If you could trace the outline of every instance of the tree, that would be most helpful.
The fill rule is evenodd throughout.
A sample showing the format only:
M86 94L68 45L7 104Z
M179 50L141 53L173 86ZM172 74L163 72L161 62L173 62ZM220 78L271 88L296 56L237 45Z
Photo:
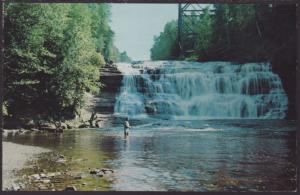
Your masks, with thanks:
M166 24L163 32L158 37L154 37L154 44L151 50L151 59L155 60L159 60L176 59L178 55L178 51L177 40L178 39L177 34L177 22L175 21L171 21Z
M83 104L83 96L85 92L97 93L100 87L99 78L100 72L100 67L105 64L105 59L117 58L119 54L115 52L116 48L113 44L113 33L108 24L110 15L110 7L106 4L33 4L9 3L5 5L6 14L5 17L5 51L4 55L5 69L5 92L4 97L8 114L15 118L30 118L37 117L47 120L61 120L74 117L76 112Z

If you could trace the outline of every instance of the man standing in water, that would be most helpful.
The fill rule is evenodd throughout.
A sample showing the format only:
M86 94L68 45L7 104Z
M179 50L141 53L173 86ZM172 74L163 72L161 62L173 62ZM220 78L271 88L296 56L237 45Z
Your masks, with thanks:
M129 123L129 119L128 116L124 122L124 135L125 137L129 135L130 124Z

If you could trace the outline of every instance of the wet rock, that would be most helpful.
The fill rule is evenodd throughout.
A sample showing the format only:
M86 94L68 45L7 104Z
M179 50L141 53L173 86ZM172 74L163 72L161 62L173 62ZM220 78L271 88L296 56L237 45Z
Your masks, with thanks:
M40 176L40 178L47 178L47 175L43 173L41 173Z
M105 175L103 173L99 172L96 174L98 177L103 177Z
M65 189L65 191L77 191L76 187L74 186L67 186Z
M83 183L80 185L86 186L87 184L88 183Z

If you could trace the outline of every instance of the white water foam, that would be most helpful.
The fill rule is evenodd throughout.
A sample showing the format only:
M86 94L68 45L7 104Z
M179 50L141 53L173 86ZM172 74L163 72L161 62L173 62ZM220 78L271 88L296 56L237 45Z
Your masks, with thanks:
M147 61L134 64L118 64L118 68L124 75L121 90L115 105L115 113L132 117L143 116L150 116L162 118L185 119L238 119L242 118L255 119L281 119L285 117L288 104L288 98L282 86L282 82L278 75L272 72L270 64L266 63L258 63L236 64L228 62L209 62L203 63L179 61Z

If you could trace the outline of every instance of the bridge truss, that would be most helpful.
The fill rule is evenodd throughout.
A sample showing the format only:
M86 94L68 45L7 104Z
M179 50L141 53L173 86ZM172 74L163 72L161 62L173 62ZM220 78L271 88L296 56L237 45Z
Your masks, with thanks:
M197 36L197 34L194 27L196 22L200 22L201 17L204 11L205 10L201 4L183 3L179 3L178 8L178 43L180 55L182 57L184 57L187 53L191 53L195 51L193 49L194 47L190 45L189 46L185 43L190 43L192 42L188 40L194 40L195 36ZM210 10L211 13L213 13L213 10Z

